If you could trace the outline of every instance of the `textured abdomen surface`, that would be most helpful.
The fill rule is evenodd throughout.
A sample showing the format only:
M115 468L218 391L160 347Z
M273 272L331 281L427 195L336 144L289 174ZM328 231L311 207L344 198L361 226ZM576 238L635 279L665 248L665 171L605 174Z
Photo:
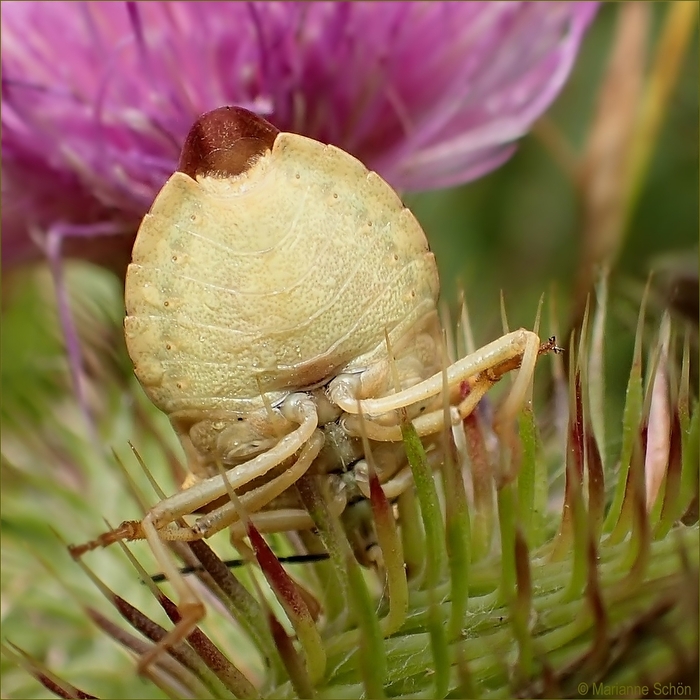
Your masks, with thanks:
M140 227L126 279L126 338L137 376L154 403L167 413L188 409L240 411L259 401L261 389L273 396L308 387L332 377L342 366L380 351L387 330L398 334L408 331L417 318L434 308L438 287L436 265L420 226L388 184L350 155L302 136L280 133L272 149L243 174L233 178L191 177L177 171L166 183Z

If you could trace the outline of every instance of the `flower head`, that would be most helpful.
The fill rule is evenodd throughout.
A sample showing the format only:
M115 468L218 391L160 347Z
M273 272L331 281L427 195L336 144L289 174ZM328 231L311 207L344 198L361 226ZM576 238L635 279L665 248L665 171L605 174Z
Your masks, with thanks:
M236 104L258 111L281 129L301 133L350 151L399 189L423 190L460 184L482 175L503 162L513 152L513 144L554 99L566 79L596 3L461 2L403 3L54 3L32 2L2 4L3 122L3 261L9 264L36 257L51 232L67 241L63 251L120 267L127 257L139 221L175 165L184 137L197 115L224 104Z

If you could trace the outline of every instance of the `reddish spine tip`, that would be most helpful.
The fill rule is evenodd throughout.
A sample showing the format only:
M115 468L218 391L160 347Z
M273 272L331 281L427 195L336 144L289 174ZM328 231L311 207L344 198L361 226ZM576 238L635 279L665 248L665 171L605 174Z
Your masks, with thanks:
M271 124L251 111L236 106L224 106L201 115L193 125L185 141L177 169L193 178L200 176L210 176L223 178L237 176L248 170L263 154L271 149L279 131Z

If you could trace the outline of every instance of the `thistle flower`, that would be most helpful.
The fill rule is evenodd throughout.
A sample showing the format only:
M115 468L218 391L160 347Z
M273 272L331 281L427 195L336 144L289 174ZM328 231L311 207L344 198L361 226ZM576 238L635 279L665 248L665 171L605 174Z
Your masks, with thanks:
M337 145L356 156L398 188L427 189L457 184L478 177L503 162L514 150L513 144L554 99L569 73L583 35L595 11L596 3L146 3L31 3L3 4L2 252L3 266L47 256L51 266L74 388L91 427L80 347L63 280L62 257L81 257L124 273L138 225L163 183L175 169L180 146L197 115L224 104L237 104L265 114L277 127Z
M555 98L569 73L583 35L595 11L595 3L229 3L4 3L2 59L3 265L34 259L42 248L55 258L65 237L64 254L88 258L119 269L124 267L139 221L176 164L181 143L197 115L224 104L237 104L260 112L281 129L307 135L351 152L399 189L421 190L451 186L479 177L504 161L513 152L514 144Z

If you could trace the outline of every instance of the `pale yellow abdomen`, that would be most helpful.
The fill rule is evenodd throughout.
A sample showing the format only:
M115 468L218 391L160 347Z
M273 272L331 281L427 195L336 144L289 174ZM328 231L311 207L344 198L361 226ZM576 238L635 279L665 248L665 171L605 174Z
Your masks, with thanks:
M152 401L168 414L184 410L219 410L241 413L261 404L261 389L273 400L293 391L324 383L344 368L361 368L385 355L385 330L397 338L410 331L420 317L434 310L438 289L436 265L420 226L387 183L343 151L294 134L279 133L272 149L238 177L197 177L177 172L166 183L140 227L126 279L126 342L138 377Z

